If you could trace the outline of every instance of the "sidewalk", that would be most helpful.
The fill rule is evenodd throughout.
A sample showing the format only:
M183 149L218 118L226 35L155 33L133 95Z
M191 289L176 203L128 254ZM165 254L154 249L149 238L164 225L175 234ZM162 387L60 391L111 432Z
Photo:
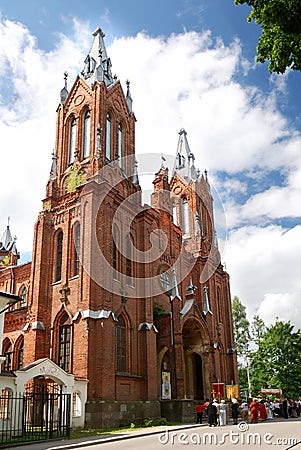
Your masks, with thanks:
M87 446L104 443L105 442L115 442L121 440L127 440L135 437L144 436L148 436L154 434L159 434L165 432L167 428L169 431L180 430L184 430L188 428L195 428L206 425L206 423L201 424L184 424L172 426L162 426L147 428L119 433L110 434L106 434L99 436L92 436L84 438L72 439L53 440L45 442L39 442L35 443L31 442L27 443L20 444L22 445L6 447L12 450L28 449L29 450L52 450L75 449L79 447Z

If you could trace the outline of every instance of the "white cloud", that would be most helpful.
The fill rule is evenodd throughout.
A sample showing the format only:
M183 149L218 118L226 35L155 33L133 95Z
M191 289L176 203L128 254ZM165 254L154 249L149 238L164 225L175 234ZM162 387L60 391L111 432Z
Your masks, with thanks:
M51 166L51 153L55 143L56 108L59 102L59 96L60 90L63 86L63 73L66 68L74 79L83 56L80 50L83 46L83 28L82 34L76 33L80 41L72 40L63 35L58 36L56 48L50 52L45 52L37 47L37 41L23 24L7 20L0 23L0 101L1 183L3 187L0 193L0 202L2 222L0 226L0 231L6 227L6 218L11 215L11 230L18 235L18 249L22 252L30 251L32 246L33 226L41 206L40 200L45 196L45 188ZM75 21L74 26L77 29Z
M239 85L236 74L246 74L252 65L241 58L241 46L237 40L227 47L221 40L213 40L209 32L188 32L163 38L154 38L142 33L132 37L117 39L108 47L108 53L112 60L113 72L118 74L123 85L130 78L134 110L137 118L136 131L136 153L160 153L175 154L179 128L186 127L191 149L201 170L209 169L209 173L222 170L226 172L223 190L227 199L226 206L227 221L230 226L239 226L247 220L255 225L231 231L226 254L227 267L231 276L233 295L237 294L248 306L252 314L259 311L267 318L272 299L278 298L287 301L295 312L297 296L301 294L297 268L300 268L300 226L287 231L275 226L261 228L255 224L266 216L272 219L287 216L299 216L297 209L301 183L300 133L289 128L288 122L277 108L277 93L285 91L284 78L272 88L271 95L267 97L256 87ZM69 87L81 69L92 38L88 23L73 20L74 35L70 37L58 33L55 48L48 53L40 49L35 38L24 25L0 19L0 133L2 180L0 203L3 221L0 227L6 227L6 216L11 215L11 231L19 236L18 247L23 252L31 249L33 228L45 190L51 162L51 152L55 143L55 111L59 101L59 93L63 85L63 71L69 71ZM250 180L237 179L236 173L255 173L259 167L262 174L274 170L285 171L286 178L283 185L266 188L252 197L243 205L237 205L232 194L236 192L247 195Z
M248 311L250 318L255 314L262 314L264 319L270 322L278 316L282 321L290 318L292 322L301 328L301 312L299 299L301 294L300 270L301 266L301 225L288 230L275 226L270 226L263 228L254 226L241 228L230 233L225 257L227 268L231 276L231 285L232 295L237 294L242 303L248 306Z
M301 311L299 299L300 299L300 291L298 292L266 293L262 302L259 307L257 312L259 315L265 322L267 326L274 324L277 317L283 321L290 321L299 328L301 328Z

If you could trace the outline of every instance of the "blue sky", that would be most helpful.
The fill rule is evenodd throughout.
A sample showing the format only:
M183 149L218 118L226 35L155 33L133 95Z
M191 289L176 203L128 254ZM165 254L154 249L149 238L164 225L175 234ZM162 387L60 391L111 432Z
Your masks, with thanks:
M269 75L266 64L255 64L255 49L261 28L247 22L248 6L233 6L233 0L164 0L151 2L131 0L117 1L38 1L16 2L0 0L0 133L2 180L0 199L1 216L0 231L6 227L7 217L11 216L11 231L16 234L23 261L30 259L34 223L40 210L51 163L51 153L55 143L55 112L63 82L63 73L67 69L69 87L83 67L84 58L91 44L91 33L100 25L106 34L105 42L112 64L124 88L126 79L130 78L136 118L136 150L138 154L153 153L175 155L179 128L187 129L189 143L201 171L208 170L210 182L221 198L227 229L227 241L221 242L222 258L231 277L231 295L238 295L247 308L250 318L258 312L268 324L273 322L276 316L301 326L300 296L301 292L301 218L300 207L301 181L301 155L300 72L287 71L283 76Z

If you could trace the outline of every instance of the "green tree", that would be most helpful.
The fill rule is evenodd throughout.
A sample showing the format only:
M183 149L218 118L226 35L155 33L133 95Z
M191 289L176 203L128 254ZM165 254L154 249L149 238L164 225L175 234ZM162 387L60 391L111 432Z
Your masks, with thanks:
M301 0L234 0L234 4L238 5L247 4L252 8L247 20L256 24L260 24L262 33L259 39L257 47L257 62L262 62L269 61L268 72L284 73L287 67L296 70L301 70Z
M240 299L235 295L232 300L232 311L234 331L234 335L236 348L238 356L241 356L246 354L249 348L250 336L250 332L249 330L250 324L247 318L246 311L246 307L241 303Z
M258 348L251 356L251 380L253 391L255 395L259 394L261 388L277 388L282 389L284 395L293 398L300 396L301 376L300 365L301 343L301 330L294 331L293 325L289 322L283 322L277 320L275 324L267 328L258 342Z
M259 315L255 315L253 318L253 320L251 326L251 332L252 340L257 344L259 343L266 330L266 326L264 322L260 317Z

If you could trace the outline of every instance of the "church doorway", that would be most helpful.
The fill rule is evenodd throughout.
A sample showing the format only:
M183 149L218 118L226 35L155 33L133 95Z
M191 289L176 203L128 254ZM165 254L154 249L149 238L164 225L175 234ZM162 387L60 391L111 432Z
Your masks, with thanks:
M209 381L208 362L204 355L205 341L205 335L201 325L196 319L188 319L183 326L182 332L184 349L185 367L185 392L186 398L197 400L203 400L207 394Z
M194 398L200 400L204 398L203 379L203 374L202 359L200 355L196 353L193 353L192 358L194 377Z

